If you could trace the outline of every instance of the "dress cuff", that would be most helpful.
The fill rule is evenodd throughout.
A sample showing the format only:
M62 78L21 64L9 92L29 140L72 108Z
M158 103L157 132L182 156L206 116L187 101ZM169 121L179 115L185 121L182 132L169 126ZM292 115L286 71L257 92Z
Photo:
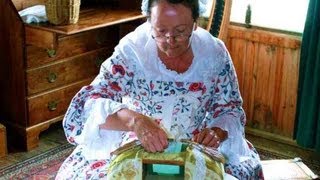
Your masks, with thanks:
M246 156L250 156L250 150L246 142L244 135L244 130L243 126L241 126L239 119L233 115L225 115L214 121L210 126L211 127L218 127L222 129L223 130L228 132L228 138L223 141L220 145L218 149L219 151L227 157L228 162L237 164L243 160L239 157Z
M118 147L121 141L121 135L123 132L121 131L103 130L99 128L99 125L105 123L108 116L118 111L123 108L127 108L124 104L107 99L100 98L98 99L91 99L86 102L84 106L83 118L87 119L86 120L83 126L83 129L80 135L75 138L78 144L82 145L83 149L83 155L88 159L105 159L110 157L110 154L107 152L110 152Z

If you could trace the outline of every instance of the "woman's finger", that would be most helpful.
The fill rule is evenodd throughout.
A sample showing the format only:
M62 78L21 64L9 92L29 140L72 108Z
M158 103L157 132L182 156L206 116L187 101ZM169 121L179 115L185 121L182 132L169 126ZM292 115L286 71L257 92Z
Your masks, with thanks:
M212 139L209 143L208 146L210 147L214 147L215 148L219 147L220 143L220 139L217 133L213 130L210 131L212 132L208 133L212 135Z
M154 149L155 151L153 152L162 152L164 148L160 142L161 141L151 141L153 142L149 142L153 145L151 146L155 148Z
M161 152L168 146L167 137L166 133L160 128L156 127L152 127L154 128L145 128L139 131L138 139L140 140L143 145L144 148L149 152Z
M199 133L194 136L192 140L195 142L196 142L205 146L212 147L216 148L219 147L220 143L220 139L218 135L214 130L207 128L205 129L204 129Z
M168 146L168 138L166 133L162 130L163 131L159 133L159 142L160 142L163 149L167 148Z
M197 137L196 142L202 144L203 141L205 137L205 133L206 134L204 130L200 132Z
M155 145L151 142L150 142L148 146L149 150L149 152L155 153L156 152L157 152Z
M209 146L209 143L213 141L215 135L214 131L210 130L211 131L205 131L205 135L203 141L200 143L206 146Z
M218 148L220 144L220 142L217 138L213 138L207 146L209 147Z
M198 137L197 142L201 144L208 144L212 137L212 135L208 136L208 135L211 130L207 128L203 129L199 134Z

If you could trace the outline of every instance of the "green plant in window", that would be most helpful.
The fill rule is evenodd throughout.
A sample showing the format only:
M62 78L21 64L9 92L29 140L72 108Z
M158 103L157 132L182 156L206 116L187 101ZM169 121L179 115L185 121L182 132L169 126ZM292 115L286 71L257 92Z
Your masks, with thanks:
M245 25L247 28L251 28L251 16L252 12L251 9L251 5L249 4L248 3L247 7L245 19Z

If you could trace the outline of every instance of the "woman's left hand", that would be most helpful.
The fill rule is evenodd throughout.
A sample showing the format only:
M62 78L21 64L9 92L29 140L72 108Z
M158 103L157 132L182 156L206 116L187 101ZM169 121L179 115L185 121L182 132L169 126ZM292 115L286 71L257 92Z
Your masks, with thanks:
M199 133L195 135L192 139L193 141L208 147L218 148L220 144L225 138L227 132L222 130L222 129L216 127L211 129L210 128L206 128L204 129ZM224 137L222 137L223 135Z

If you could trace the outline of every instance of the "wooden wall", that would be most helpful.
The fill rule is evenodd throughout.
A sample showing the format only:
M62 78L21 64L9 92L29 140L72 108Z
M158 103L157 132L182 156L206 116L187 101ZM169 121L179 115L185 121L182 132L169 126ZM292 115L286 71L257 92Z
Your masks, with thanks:
M229 26L228 37L226 44L229 50L235 66L239 81L240 89L244 102L244 107L247 117L247 126L280 135L292 138L293 134L296 109L298 78L301 39L302 38L281 33L252 28L249 29L233 25Z

